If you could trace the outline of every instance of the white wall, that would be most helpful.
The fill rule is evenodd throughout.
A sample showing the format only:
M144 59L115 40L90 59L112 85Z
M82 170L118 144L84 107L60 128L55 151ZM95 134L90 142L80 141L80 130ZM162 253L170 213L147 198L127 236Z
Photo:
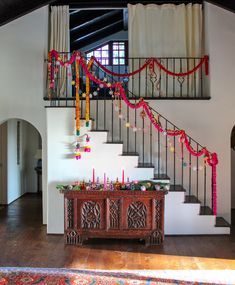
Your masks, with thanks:
M5 25L0 28L0 81L0 123L8 119L13 118L23 119L29 122L37 128L42 136L43 152L43 156L45 156L46 142L46 127L45 112L43 100L46 82L45 71L46 66L44 60L47 56L48 30L48 7L46 6L11 22ZM43 199L43 210L44 208L43 218L44 224L46 221L46 183L43 177L43 188L44 192ZM43 163L44 173L46 175L46 165Z
M136 167L138 163L138 157L119 156L122 154L122 144L106 144L107 138L107 132L88 132L89 128L81 127L81 134L88 133L91 138L90 143L91 149L91 153L86 153L82 152L82 159L77 162L74 158L75 140L76 142L75 131L74 108L47 108L47 129L48 151L50 154L47 159L48 169L48 225L47 229L48 233L63 233L64 227L63 208L63 195L56 189L56 185L62 183L67 183L71 184L77 181L87 181L92 180L92 169L95 168L95 175L99 178L101 183L103 181L104 173L113 181L118 177L120 182L122 175L122 168L125 167L125 173L131 180L140 179L149 179L153 177L153 169L149 168L141 169Z
M235 149L231 149L231 205L232 209L235 209Z
M231 132L235 122L234 108L235 104L234 87L235 61L234 51L235 41L235 14L208 3L205 3L205 26L206 52L210 58L210 88L211 100L207 101L174 101L174 105L171 101L152 101L151 103L154 108L179 127L185 129L187 133L204 146L207 146L210 151L214 151L218 153L219 162L217 178L218 186L218 213L230 222L231 196L231 159L230 140Z
M0 204L7 204L7 123L5 122L4 124L0 125Z

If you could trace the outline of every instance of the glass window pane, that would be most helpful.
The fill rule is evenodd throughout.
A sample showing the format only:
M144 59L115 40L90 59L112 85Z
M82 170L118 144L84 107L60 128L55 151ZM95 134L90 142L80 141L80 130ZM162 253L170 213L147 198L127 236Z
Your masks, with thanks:
M120 65L124 65L125 64L125 60L126 59L122 58L120 60Z
M117 58L113 58L113 63L114 65L118 65L118 59Z
M110 46L106 45L102 47L102 50L108 50L110 48L108 47Z
M94 55L96 56L94 57L100 58L101 56L101 52L99 50L95 50Z
M124 50L120 51L119 52L119 57L125 57L125 55Z
M108 51L104 50L106 51L102 51L102 57L108 58Z
M93 56L93 52L89 52L88 54L87 52L87 58L91 58L89 57Z
M119 52L117 51L113 51L113 57L116 57L114 58L119 57Z

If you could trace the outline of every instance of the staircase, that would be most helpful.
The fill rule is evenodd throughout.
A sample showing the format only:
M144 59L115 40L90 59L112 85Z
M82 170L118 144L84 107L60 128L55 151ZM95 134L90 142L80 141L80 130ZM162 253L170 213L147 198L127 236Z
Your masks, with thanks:
M73 150L74 134L74 97L69 100L64 100L63 109L58 106L63 100L54 99L55 108L47 108L48 144L48 152L53 153L49 158L48 165L49 201L58 201L57 205L49 207L49 233L63 233L63 224L55 225L52 217L57 214L59 209L61 217L63 213L63 202L55 190L55 184L60 182L91 179L91 169L96 168L96 175L102 179L105 172L112 181L121 176L121 169L125 168L125 175L131 180L151 179L157 181L170 181L171 185L169 193L166 197L165 212L165 234L230 234L230 225L221 217L216 217L212 212L213 200L211 180L212 175L211 170L205 162L203 157L194 157L183 147L177 137L171 137L164 132L161 133L155 129L141 109L132 110L121 98L110 93L110 88L101 88L97 83L92 92L97 89L100 95L94 95L90 101L90 111L92 122L88 128L84 126L81 129L81 134L88 133L91 138L91 153L82 153L83 158L80 162L69 159ZM155 110L151 108L152 113L163 129L181 130ZM194 150L199 151L203 146L186 134L187 139ZM132 104L138 103L138 98L128 91L128 83L124 88ZM85 116L85 101L81 96L81 117ZM102 73L96 65L97 78ZM57 165L56 172L52 168ZM65 169L70 169L66 174ZM67 150L63 149L66 144Z
M171 185L170 190L165 200L165 233L171 235L184 234L188 235L195 234L230 234L230 225L221 217L215 217L212 212L211 208L207 206L203 206L196 196L192 195L187 195L187 192L182 185ZM165 174L160 174L154 173L154 166L149 163L138 163L139 158L136 152L122 152L123 148L123 143L119 142L106 142L108 136L107 132L103 132L103 138L100 142L107 145L111 145L114 151L114 146L118 145L121 159L121 164L128 168L130 166L139 171L133 178L153 180L157 182L171 182L171 179ZM103 131L94 131L94 130L89 133L97 143L96 137L97 133L99 134ZM116 158L115 161L119 161Z

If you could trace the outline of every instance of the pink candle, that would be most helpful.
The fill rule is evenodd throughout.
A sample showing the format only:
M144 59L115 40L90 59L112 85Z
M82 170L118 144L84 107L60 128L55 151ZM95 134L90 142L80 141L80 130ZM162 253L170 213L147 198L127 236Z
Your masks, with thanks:
M92 181L93 185L95 182L95 169L93 167L93 172Z
M107 185L106 177L106 173L104 173L104 190L106 190L106 183Z
M124 169L122 169L122 185L124 185Z

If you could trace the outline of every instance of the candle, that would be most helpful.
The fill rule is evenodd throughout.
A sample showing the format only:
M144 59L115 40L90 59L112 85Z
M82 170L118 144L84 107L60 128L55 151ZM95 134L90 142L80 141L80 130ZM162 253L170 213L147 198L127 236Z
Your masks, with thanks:
M124 169L122 169L122 185L124 185Z
M106 173L104 173L104 190L106 190Z
M93 185L95 182L95 169L93 168L92 182Z

